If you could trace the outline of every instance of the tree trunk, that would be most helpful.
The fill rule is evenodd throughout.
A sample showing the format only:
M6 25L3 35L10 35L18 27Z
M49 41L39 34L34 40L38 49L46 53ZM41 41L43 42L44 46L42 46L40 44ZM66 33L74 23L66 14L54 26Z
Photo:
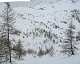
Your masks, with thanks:
M9 57L10 55L9 60L10 64L12 62L11 57L11 44L9 40L9 18L8 14L9 12L8 11L9 7L9 3L7 1L6 5L7 3L7 37L9 50Z

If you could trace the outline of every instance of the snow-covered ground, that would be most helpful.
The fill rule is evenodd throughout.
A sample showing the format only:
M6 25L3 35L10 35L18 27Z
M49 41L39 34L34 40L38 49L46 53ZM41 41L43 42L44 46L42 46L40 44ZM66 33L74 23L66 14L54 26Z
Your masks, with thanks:
M52 57L46 56L39 58L40 57L35 58L28 56L30 57L27 57L23 60L25 61L21 61L17 64L80 64L80 56L76 56L68 57Z

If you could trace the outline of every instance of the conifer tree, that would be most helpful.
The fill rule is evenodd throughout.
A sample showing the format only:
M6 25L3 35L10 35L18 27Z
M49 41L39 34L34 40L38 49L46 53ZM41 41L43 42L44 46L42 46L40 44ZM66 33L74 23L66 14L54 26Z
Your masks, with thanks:
M72 16L72 14L70 20L71 20L68 26L68 27L65 32L66 37L65 37L64 41L63 46L62 45L63 51L62 52L69 55L75 55L76 46L75 45L76 41L75 40L75 24L74 26L73 22L72 18L73 20Z
M23 57L26 53L26 52L23 48L23 46L21 40L19 38L19 41L17 43L13 48L14 52L15 50L16 58L21 59L22 59L22 55Z
M0 31L1 35L1 38L6 39L6 43L8 48L9 53L8 51L9 55L8 54L9 58L9 61L11 64L12 60L12 43L10 39L11 39L10 35L15 35L13 34L17 35L20 34L20 30L19 32L17 29L16 30L14 26L15 20L15 15L13 10L9 2L5 2L5 6L3 10L2 9L2 14L0 16L2 18L1 29L1 33Z

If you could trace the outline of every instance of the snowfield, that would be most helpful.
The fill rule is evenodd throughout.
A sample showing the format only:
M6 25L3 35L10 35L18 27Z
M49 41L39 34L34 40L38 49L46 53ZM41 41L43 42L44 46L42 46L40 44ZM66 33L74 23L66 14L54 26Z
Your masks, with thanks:
M80 56L76 56L68 57L53 57L45 56L40 58L40 57L35 58L28 56L30 57L27 57L23 60L25 61L21 61L17 64L80 64Z

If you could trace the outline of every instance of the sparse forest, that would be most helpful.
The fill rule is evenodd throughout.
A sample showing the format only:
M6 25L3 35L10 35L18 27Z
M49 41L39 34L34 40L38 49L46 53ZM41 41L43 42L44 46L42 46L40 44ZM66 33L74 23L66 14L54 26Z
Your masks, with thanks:
M8 2L4 3L5 5L4 10L3 8L2 13L0 16L2 19L1 25L0 28L1 26L0 33L0 60L1 58L0 63L8 62L8 60L11 64L12 63L12 59L14 55L13 55L15 52L18 57L19 55L19 58L23 56L21 55L25 54L22 52L22 46L19 40L19 42L13 42L11 39L10 35L16 35L20 34L20 30L19 32L17 29L16 30L14 26L13 26L15 22L14 23L15 18L13 10L11 7L10 3ZM13 44L14 43L16 44ZM14 47L15 47L15 48L14 49ZM17 49L17 47L18 47L18 48ZM23 51L24 51L24 50L23 49Z
M32 56L34 58L41 58L45 56L54 57L59 56L63 56L72 57L76 55L80 55L80 22L80 9L78 8L74 8L75 6L71 8L69 8L66 6L67 7L66 10L63 6L63 9L58 9L60 8L58 4L56 4L56 5L51 2L49 2L44 5L43 5L42 1L39 5L37 3L36 6L31 6L29 5L25 7L21 7L17 6L17 4L13 5L15 4L11 2L3 2L5 3L0 3L0 8L1 6L0 13L0 64L16 64L16 61L26 60L23 58L30 56ZM76 0L70 0L69 2L74 4L71 5L71 6L76 3L77 3ZM62 5L62 6L66 4L65 1L67 0L63 1L65 4ZM60 0L59 4L62 4ZM70 4L68 2L66 3ZM77 4L76 6L78 6ZM46 5L47 4L49 5ZM27 63L27 60L26 61Z

